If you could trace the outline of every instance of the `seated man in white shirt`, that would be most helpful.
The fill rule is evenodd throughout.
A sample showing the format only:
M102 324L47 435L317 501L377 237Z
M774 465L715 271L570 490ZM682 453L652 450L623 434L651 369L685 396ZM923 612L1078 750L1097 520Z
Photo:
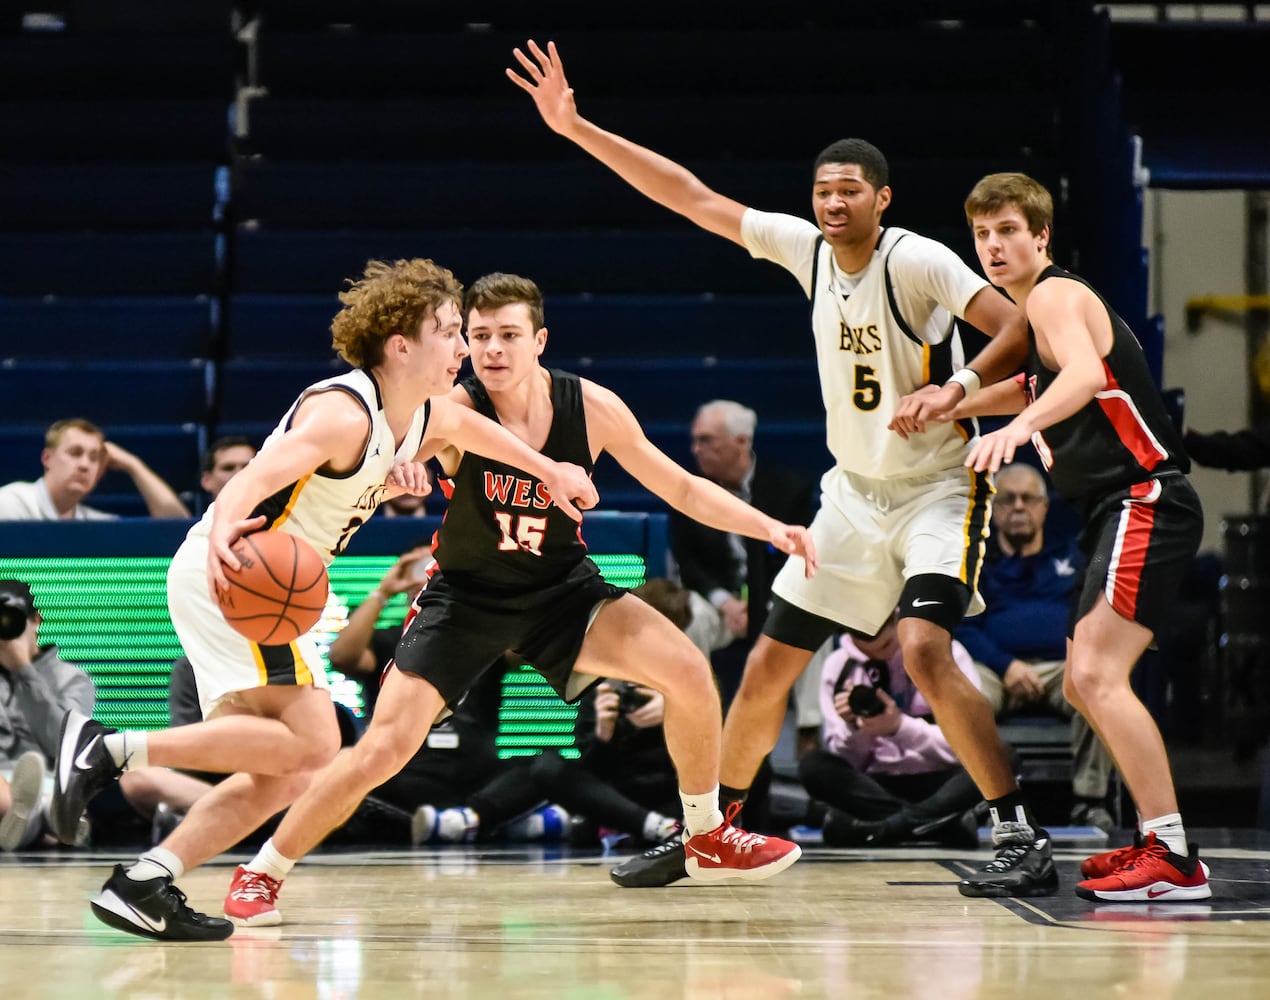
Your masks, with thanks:
M106 439L101 429L86 419L72 418L54 423L47 430L41 460L45 474L34 482L18 481L0 487L0 520L22 521L37 520L107 520L117 516L83 504L108 469L120 469L128 474L145 501L150 516L158 518L189 518L190 512L172 489L140 458Z

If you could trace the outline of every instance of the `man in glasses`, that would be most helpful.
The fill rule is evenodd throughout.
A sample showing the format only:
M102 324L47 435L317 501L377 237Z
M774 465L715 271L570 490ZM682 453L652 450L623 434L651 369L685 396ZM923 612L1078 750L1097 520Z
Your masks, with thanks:
M965 619L954 634L976 660L982 688L998 717L1034 706L1047 708L1071 721L1073 803L1070 822L1110 831L1116 826L1106 804L1113 761L1087 722L1063 695L1063 678L1071 594L1080 577L1083 561L1074 539L1058 533L1047 540L1044 526L1049 509L1048 486L1038 468L1021 461L1003 467L997 474L992 516L992 537L980 581L980 591L988 605L985 614Z

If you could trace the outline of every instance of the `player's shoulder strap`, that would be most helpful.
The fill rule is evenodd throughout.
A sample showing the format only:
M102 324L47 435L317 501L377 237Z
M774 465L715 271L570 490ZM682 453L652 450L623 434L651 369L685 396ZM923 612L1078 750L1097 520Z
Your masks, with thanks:
M890 230L897 234L886 251L883 260L883 268L888 305L896 323L903 333L911 340L919 344L925 343L914 332L902 313L899 307L889 266L890 256L901 241L910 234L901 230Z

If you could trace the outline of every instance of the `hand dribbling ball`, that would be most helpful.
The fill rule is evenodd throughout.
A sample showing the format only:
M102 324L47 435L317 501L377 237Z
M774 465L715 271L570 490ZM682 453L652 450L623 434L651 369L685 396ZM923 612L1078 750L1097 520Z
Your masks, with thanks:
M327 601L328 577L325 565L315 549L302 539L281 530L253 532L237 540L231 547L242 567L236 571L225 567L228 588L217 595L222 613L230 626L252 642L264 645L285 645L310 630L320 619Z

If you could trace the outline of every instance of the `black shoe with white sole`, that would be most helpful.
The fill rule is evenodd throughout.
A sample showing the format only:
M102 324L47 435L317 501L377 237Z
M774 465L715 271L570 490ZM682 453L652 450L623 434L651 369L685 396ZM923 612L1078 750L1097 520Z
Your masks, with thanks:
M164 876L142 881L130 879L122 865L116 865L111 877L103 886L101 893L91 901L92 912L103 922L116 929L141 936L162 940L179 941L217 941L227 939L234 931L234 924L228 920L199 913L188 906L186 895L174 886L172 878Z
M55 834L62 843L74 845L80 834L80 821L91 798L118 778L122 772L105 745L104 736L116 732L72 709L63 719L54 779L54 791L49 810L49 818Z
M610 873L611 879L620 886L627 888L653 888L667 886L688 878L684 842L680 833L676 833L661 843L626 861L612 869Z

